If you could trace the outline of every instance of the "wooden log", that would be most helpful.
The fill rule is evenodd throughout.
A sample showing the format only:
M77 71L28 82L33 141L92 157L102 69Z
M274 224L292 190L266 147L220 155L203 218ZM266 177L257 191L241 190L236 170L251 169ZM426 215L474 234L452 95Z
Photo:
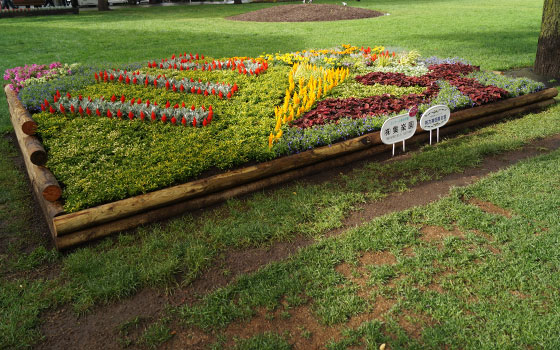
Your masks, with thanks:
M37 127L37 123L32 119L29 113L21 104L18 98L16 93L10 94L7 93L8 90L13 91L7 86L5 86L5 90L7 99L9 104L12 108L11 114L15 119L15 125L12 121L14 129L18 128L23 131L24 134L29 135L34 135L36 131ZM16 107L21 105L21 108Z
M252 183L231 188L221 192L155 209L111 222L56 237L55 242L58 249L63 249L117 232L133 228L143 224L165 219L182 214L188 211L196 210L222 202L228 199L250 193L275 185L301 178L308 175L317 173L386 152L390 152L391 145L379 144L368 149L318 163L259 180ZM470 120L440 130L440 134L445 135L451 134L469 127L480 125L548 106L555 103L552 98L544 101L524 106L500 113L489 115L480 119ZM406 142L417 143L427 140L429 136L427 131L416 135Z
M373 132L353 139L331 145L318 148L297 154L280 158L267 162L239 169L149 193L86 209L56 218L54 224L57 236L61 236L72 232L130 216L152 209L219 191L308 165L368 148L381 143L379 132ZM453 113L448 125L451 125L472 119L550 98L558 94L557 89L548 89L543 91L498 102L495 104L478 107Z
M31 161L34 165L41 166L45 165L47 161L47 155L45 150L40 141L36 137L32 136L24 137L24 143L28 154Z
M10 119L14 128L14 133L20 149L31 185L32 192L38 203L49 226L53 239L55 236L55 231L53 222L53 218L64 213L63 207L60 201L51 202L44 199L42 192L46 189L48 194L50 192L36 177L36 173L32 170L39 168L31 162L27 147L25 145L26 138L33 137L24 134L22 129L15 126L19 125L16 115L16 111L20 108L23 108L17 98L14 100L15 92L6 87L5 90L9 104L10 114ZM43 169L39 169L37 173L42 174L48 173L46 176L52 180L54 177L50 171ZM14 106L14 101L19 102Z

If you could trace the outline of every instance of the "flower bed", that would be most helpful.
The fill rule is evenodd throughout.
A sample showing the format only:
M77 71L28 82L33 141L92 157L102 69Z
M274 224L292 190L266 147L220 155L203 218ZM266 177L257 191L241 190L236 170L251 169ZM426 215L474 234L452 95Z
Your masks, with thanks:
M544 85L525 79L511 79L481 71L476 67L457 59L440 60L436 58L422 59L416 51L398 53L388 52L383 47L363 48L345 46L331 50L312 50L296 53L265 55L256 58L238 57L220 59L185 53L143 63L114 67L96 67L74 66L60 74L38 77L31 73L16 76L17 69L6 76L19 90L19 97L38 125L37 133L49 154L47 165L61 185L63 212L79 214L86 209L180 184L186 183L250 163L260 163L377 131L386 119L416 106L421 113L432 105L445 104L457 111L539 91ZM276 170L264 173L276 174L284 170ZM48 70L44 67L32 70Z
M65 7L56 7L24 8L20 7L16 9L4 9L0 11L0 18L26 17L33 16L63 15L64 14L79 14L79 8Z

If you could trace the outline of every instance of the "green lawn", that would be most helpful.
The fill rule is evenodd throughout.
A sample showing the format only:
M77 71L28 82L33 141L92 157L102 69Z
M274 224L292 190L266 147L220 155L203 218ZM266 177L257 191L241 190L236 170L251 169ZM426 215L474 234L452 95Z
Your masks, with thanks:
M365 342L374 348L391 339L394 347L437 347L446 342L462 348L557 348L558 319L557 236L559 231L557 213L559 152L532 160L471 187L454 191L450 197L430 206L386 217L392 230L403 235L390 235L377 220L342 236L315 244L291 261L280 263L208 297L200 306L176 308L148 328L141 341L149 345L169 338L169 319L205 326L219 334L219 327L251 315L259 304L275 309L282 294L293 296L294 305L308 304L317 319L326 324L344 324L347 317L372 309L372 301L355 295L356 283L332 269L342 261L357 265L357 255L364 250L393 251L398 263L383 267L367 267L368 286L375 286L376 294L395 302L384 323L373 321L348 330L334 349ZM14 167L15 147L4 138L0 139L0 232L0 348L25 348L41 339L37 328L43 311L70 304L77 313L87 312L98 305L129 297L145 287L173 288L177 277L188 284L212 264L213 259L229 249L259 246L301 235L319 238L330 229L338 227L359 202L378 200L387 193L477 165L486 156L517 148L539 137L560 133L560 107L556 106L542 112L482 130L475 135L450 140L414 153L410 159L385 165L369 164L326 184L298 184L236 200L196 217L186 215L163 224L155 224L62 254L55 253L33 227L31 197L27 191L24 174ZM352 2L351 4L388 12L392 15L366 20L323 23L276 24L229 22L222 17L272 5L155 7L147 9L120 9L104 14L88 11L76 16L0 20L3 37L1 70L30 63L69 62L131 62L162 57L184 50L215 56L247 55L345 44L364 45L382 44L394 48L419 49L423 55L460 56L489 70L530 65L534 58L542 8L542 1L393 1ZM448 237L439 244L420 241L421 225L457 227L466 235L463 239ZM413 317L429 318L422 339L412 339L402 332L397 314L406 308ZM488 214L463 201L471 196L490 201L513 212L512 219ZM286 345L282 335L262 334L237 344L239 349L266 344L276 349ZM441 280L442 295L423 291L443 269L454 271ZM0 130L10 131L5 99L0 104ZM224 307L227 312L214 313L217 307L230 305L232 298L244 301L244 308ZM250 286L267 286L254 298L244 299ZM298 283L278 284L289 272L301 276ZM406 257L399 253L402 247L412 247L415 257ZM533 236L534 225L547 230L545 235ZM55 272L49 278L40 272L51 267ZM475 229L492 237L491 242L476 234ZM309 284L309 275L325 275ZM442 260L442 265L434 269L432 260ZM404 277L393 285L387 284L397 276ZM499 256L491 253L490 246L500 250ZM305 303L294 295L306 294ZM197 309L209 317L201 319Z

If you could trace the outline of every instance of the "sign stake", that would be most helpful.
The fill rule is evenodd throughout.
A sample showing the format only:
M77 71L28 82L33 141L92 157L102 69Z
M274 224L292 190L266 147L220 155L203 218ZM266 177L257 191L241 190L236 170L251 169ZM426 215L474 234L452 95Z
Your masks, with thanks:
M403 140L403 152L405 152L405 140Z
M393 146L392 151L392 156L396 155L395 154L395 143L393 143L392 146Z
M430 128L429 133L429 144L432 145L432 131Z
M439 143L439 126L437 129L437 141L435 142Z

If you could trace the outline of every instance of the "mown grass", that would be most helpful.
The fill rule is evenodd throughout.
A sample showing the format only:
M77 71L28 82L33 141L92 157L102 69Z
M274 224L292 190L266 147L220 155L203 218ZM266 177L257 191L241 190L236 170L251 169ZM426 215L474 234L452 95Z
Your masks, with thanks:
M326 239L301 251L290 260L271 264L254 274L241 277L237 282L208 295L198 305L178 307L177 314L186 323L219 335L230 322L244 322L252 317L260 307L271 312L279 308L294 313L299 305L308 304L320 324L327 326L342 324L342 337L328 344L328 349L344 349L359 346L375 349L387 342L392 349L451 348L471 349L558 348L560 339L556 336L560 330L559 295L560 284L558 243L560 227L557 210L560 203L560 150L550 154L534 158L497 173L468 187L453 190L450 196L432 204L378 218L339 237ZM356 276L365 275L367 286L361 286L335 269L344 262L356 267L363 252L391 252L397 259L393 265L368 265L361 267L367 272L354 272ZM366 321L354 328L343 327L351 317L373 310L378 297L391 301L392 306L386 313L373 315L380 319ZM448 230L459 229L465 236L450 235L435 241L423 240L422 228L435 226ZM484 211L468 201L473 198L491 202L509 211L512 217ZM287 342L277 334L257 335L253 338L237 340L240 346L261 339L272 339L281 344ZM406 329L406 322L417 323L422 328L418 335ZM367 293L360 295L356 291L365 289ZM412 248L412 254L404 253Z

